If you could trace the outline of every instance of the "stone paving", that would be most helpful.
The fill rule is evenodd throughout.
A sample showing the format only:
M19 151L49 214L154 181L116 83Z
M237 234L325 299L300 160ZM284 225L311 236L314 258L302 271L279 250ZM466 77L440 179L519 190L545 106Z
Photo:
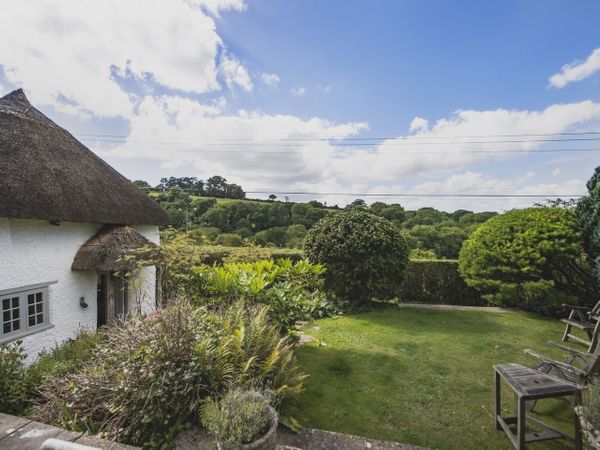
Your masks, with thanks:
M125 445L77 432L68 431L52 426L36 422L26 418L13 416L0 413L0 449L23 450L39 450L43 442L51 438L57 439L106 450L134 450L136 447Z
M378 450L428 450L421 447L393 442L373 440L357 436L306 428L302 429L299 433L294 433L279 425L277 437L277 450L361 450L365 449ZM213 441L202 429L196 428L182 432L175 440L175 450L214 449Z

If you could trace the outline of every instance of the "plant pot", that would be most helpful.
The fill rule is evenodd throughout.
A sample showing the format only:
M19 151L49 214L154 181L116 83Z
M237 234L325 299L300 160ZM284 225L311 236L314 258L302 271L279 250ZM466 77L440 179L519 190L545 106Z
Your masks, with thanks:
M253 442L239 446L234 446L218 442L218 446L219 450L275 450L277 437L278 415L275 409L270 408L271 418L271 423L267 432L261 437Z
M591 446L595 449L600 449L600 430L596 430L590 422L586 418L584 414L584 407L580 406L575 407L575 411L579 419L583 435Z

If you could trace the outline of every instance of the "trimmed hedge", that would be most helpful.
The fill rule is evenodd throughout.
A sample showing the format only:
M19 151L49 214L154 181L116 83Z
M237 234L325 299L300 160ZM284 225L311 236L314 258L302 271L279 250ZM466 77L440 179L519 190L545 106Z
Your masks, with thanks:
M405 279L401 288L401 302L406 303L449 304L453 305L482 306L487 304L478 291L467 286L458 272L458 260L410 260L405 273Z
M468 287L458 273L458 260L409 260L405 273L405 279L401 287L400 300L405 303L445 304L473 306L484 306L488 304L481 296L477 290ZM296 262L305 258L301 249L288 249L253 247L239 247L203 246L199 248L201 252L200 262L211 265L235 262L252 262L264 259L286 258Z

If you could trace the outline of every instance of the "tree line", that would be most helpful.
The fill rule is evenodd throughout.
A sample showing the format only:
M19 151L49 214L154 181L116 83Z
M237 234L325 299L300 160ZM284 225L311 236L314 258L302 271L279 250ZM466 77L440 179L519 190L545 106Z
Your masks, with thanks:
M272 195L269 200L244 200L243 189L237 185L229 185L224 177L214 176L204 182L191 177L161 179L161 183L155 187L141 186L169 213L173 227L189 231L190 235L201 243L231 246L240 246L247 242L263 246L302 248L306 234L317 222L331 214L335 214L343 208L330 206L315 200L304 203L279 201ZM343 209L360 209L391 221L399 232L404 236L414 257L457 259L463 241L481 224L497 213L494 212L475 212L462 209L450 213L427 207L416 210L407 210L398 203L375 202L370 205L358 198Z

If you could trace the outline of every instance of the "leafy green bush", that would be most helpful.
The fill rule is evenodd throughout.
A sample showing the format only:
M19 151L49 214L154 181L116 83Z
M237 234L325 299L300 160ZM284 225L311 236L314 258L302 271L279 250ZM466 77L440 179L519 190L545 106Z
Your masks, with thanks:
M599 296L598 288L592 277L589 264L583 253L580 233L574 211L562 208L529 208L518 210L513 210L490 219L479 227L463 245L460 254L459 265L460 271L467 284L481 291L485 299L496 304L551 314L561 309L561 303L589 304L595 302Z
M27 378L24 364L26 356L22 346L22 341L15 341L17 342L0 344L0 412L12 414L20 414L26 406L30 392L30 385Z
M479 306L487 304L478 291L466 285L458 270L458 260L447 260L425 259L417 260L411 259L407 267L400 296L401 302L414 303L468 305Z
M259 245L264 246L270 246L285 247L286 239L287 227L274 227L256 233L254 237L254 242Z
M274 419L269 402L260 392L253 390L242 390L237 389L227 392L222 399L217 401L210 399L202 406L201 421L205 427L219 442L234 446L239 446L251 443L260 438L268 431Z
M31 414L35 419L74 430L98 433L102 436L135 445L158 447L166 445L184 423L196 420L203 400L209 397L219 397L232 388L254 388L272 391L277 400L299 393L305 376L299 371L293 356L293 346L287 338L281 338L276 327L269 322L267 308L248 308L242 304L236 304L217 313L213 313L182 303L172 305L145 318L133 319L113 327L96 349L94 358L76 373L43 379L39 389L41 398Z
M355 304L366 302L374 298L384 300L398 295L408 260L408 249L404 240L395 227L387 220L359 209L352 210L329 216L318 223L308 232L305 243L305 253L310 262L322 264L327 267L326 280L326 288L338 298L348 300Z
M224 233L217 236L214 242L217 245L232 247L240 247L243 245L243 241L242 237L236 234L230 233Z
M291 329L297 320L304 320L329 314L329 305L322 290L324 268L319 265L313 265L306 261L300 261L294 264L289 260L264 260L251 263L227 263L220 267L203 265L191 267L193 275L192 284L195 290L190 294L195 304L206 306L217 306L234 302L241 298L249 305L259 304L268 305L271 318L283 331Z

